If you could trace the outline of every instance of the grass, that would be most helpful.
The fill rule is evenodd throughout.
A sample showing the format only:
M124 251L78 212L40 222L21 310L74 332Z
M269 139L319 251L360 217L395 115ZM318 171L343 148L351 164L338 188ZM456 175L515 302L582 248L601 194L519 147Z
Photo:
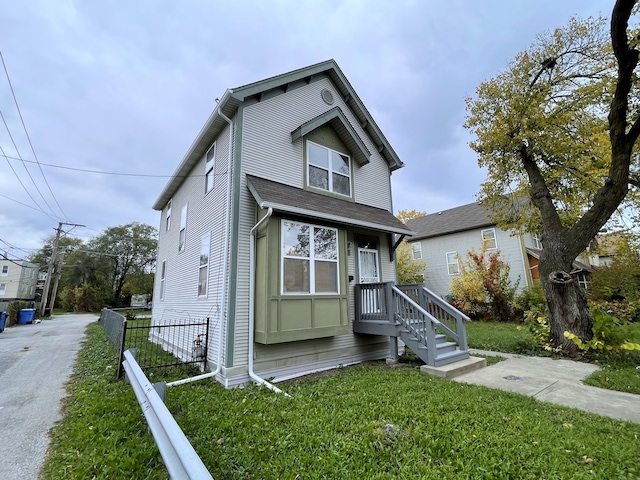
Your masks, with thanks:
M414 365L404 364L389 369L382 361L337 370L329 374L279 385L293 397L289 398L255 386L227 391L210 380L168 389L166 403L215 479L377 479L410 478L476 479L515 478L527 479L640 478L639 448L640 425L618 421L563 407L540 403L529 397L425 376ZM129 384L113 379L114 355L98 323L88 328L88 341L81 351L65 405L65 418L53 431L52 449L43 469L43 478L120 478L155 479L168 477Z

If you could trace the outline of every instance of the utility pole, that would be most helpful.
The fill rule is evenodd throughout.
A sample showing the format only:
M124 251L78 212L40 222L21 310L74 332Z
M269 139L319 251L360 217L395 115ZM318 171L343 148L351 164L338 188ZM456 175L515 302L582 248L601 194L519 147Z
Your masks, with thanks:
M40 308L40 316L44 316L49 295L49 290L51 282L51 278L53 273L55 261L58 251L58 247L63 225L83 227L86 225L75 224L63 222L59 222L58 226L56 230L56 235L52 249L52 253L47 272ZM53 303L50 307L53 308Z
M55 269L55 282L53 287L53 291L51 295L51 299L49 307L49 310L52 311L55 305L56 298L58 287L59 282L61 275L61 271L64 264L64 257L65 253L64 251L60 254L60 258L57 265Z

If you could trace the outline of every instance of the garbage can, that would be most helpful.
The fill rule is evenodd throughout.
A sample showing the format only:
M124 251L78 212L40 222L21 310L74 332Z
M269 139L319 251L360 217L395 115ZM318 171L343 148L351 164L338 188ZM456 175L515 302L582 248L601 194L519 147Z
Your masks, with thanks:
M23 324L32 323L35 317L36 309L21 309L18 313L18 319L17 324Z
M6 320L6 316L7 316L6 312L0 312L0 333L2 333L5 327Z

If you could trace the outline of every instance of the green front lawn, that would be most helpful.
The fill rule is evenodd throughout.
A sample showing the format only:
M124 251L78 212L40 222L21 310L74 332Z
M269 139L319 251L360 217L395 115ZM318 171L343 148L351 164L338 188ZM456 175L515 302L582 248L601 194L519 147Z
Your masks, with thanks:
M405 478L480 479L511 478L525 479L640 478L640 425L614 420L568 408L541 403L529 397L425 376L413 364L389 368L381 361L349 368L310 378L279 385L293 397L289 398L258 387L228 390L209 380L175 387L167 391L167 405L215 479L386 479ZM99 324L90 325L88 342L82 349L65 404L65 418L53 431L52 449L43 469L45 479L80 478L164 478L168 477L129 383L114 380L115 357Z

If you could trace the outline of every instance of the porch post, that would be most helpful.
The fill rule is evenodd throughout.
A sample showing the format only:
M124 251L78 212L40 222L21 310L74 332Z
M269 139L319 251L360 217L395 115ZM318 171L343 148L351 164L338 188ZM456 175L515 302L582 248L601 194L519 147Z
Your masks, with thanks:
M392 289L394 284L391 282L384 283L385 301L385 306L387 321L391 324L395 324L395 317L394 315L396 310L394 302L393 291ZM398 337L397 336L390 336L390 354L386 361L387 364L394 365L398 363Z

